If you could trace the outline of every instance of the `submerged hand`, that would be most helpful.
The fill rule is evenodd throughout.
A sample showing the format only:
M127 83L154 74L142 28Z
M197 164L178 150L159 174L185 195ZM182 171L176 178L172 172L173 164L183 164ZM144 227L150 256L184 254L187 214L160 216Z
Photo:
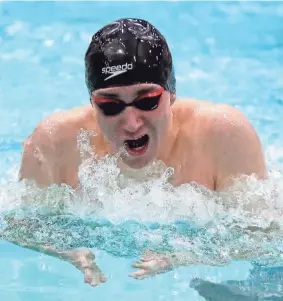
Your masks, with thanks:
M151 276L167 272L173 269L173 266L170 253L169 255L148 253L143 257L141 258L141 262L136 262L132 264L132 267L136 268L140 269L139 270L129 275L129 276L139 280L150 277Z
M96 286L102 283L106 282L107 279L103 273L95 262L95 256L90 250L86 249L87 250L78 250L66 251L62 252L62 256L65 258L82 272L84 273L84 279L85 283L88 283L93 286Z
M15 238L11 234L14 226L16 230L20 226L24 225L33 226L28 220L15 220L11 219L7 221L9 226L2 232L0 232L0 237L3 238L16 245L51 256L57 258L61 259L70 263L80 270L84 275L85 284L86 282L93 286L96 286L102 283L106 282L107 279L95 262L95 255L89 249L79 250L58 251L54 246L50 245L43 244L39 244L32 242L27 241L24 237L19 237Z

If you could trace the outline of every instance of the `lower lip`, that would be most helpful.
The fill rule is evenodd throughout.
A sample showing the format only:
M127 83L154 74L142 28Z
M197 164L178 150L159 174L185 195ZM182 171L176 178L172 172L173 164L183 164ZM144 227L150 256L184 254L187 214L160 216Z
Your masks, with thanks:
M126 148L127 151L129 155L134 156L139 156L143 155L146 151L148 147L149 142L148 140L147 144L140 148L136 149L131 149L127 147Z

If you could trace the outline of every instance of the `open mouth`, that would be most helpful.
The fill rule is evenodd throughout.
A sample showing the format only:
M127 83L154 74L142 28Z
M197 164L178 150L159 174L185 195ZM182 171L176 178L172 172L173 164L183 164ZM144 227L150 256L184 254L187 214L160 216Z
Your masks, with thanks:
M136 139L128 140L125 141L125 145L127 150L130 155L139 155L143 154L146 150L149 142L149 136L146 134Z

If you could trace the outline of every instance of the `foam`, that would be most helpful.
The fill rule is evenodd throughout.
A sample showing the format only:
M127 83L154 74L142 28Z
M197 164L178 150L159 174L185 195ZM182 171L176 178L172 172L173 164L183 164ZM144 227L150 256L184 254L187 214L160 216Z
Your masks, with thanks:
M55 244L58 248L91 247L102 249L117 256L130 256L140 253L146 248L161 251L190 251L197 255L200 261L207 264L219 265L236 258L258 261L267 265L277 264L282 260L280 256L282 247L282 227L283 197L282 172L274 170L270 172L268 180L257 180L254 176L238 178L232 187L222 192L213 192L194 183L174 187L168 181L174 171L156 160L150 167L143 170L144 176L142 182L133 178L124 176L118 167L119 155L98 160L87 142L90 136L96 133L82 132L78 139L78 143L84 162L80 167L79 174L82 190L75 190L66 185L54 185L45 189L40 189L33 186L31 182L11 182L0 187L0 210L2 218L2 228L5 227L3 217L13 214L14 219L28 218L30 223L8 228L6 239L20 239L27 234L29 241Z

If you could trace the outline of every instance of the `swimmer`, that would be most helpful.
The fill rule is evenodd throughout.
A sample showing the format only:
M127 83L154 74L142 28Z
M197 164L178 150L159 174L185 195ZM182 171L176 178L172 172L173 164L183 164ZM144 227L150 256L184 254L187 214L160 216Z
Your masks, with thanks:
M82 162L77 143L77 137L81 129L94 131L98 134L90 139L91 145L99 158L115 155L123 148L121 155L121 171L126 173L129 169L137 175L154 160L161 160L166 166L174 168L174 174L171 180L173 185L195 182L213 191L221 191L231 186L234 179L243 175L254 175L260 179L266 179L267 173L261 143L252 125L238 109L227 105L187 98L177 99L174 67L170 50L164 37L156 28L145 20L135 19L120 19L107 25L94 34L85 56L85 77L91 103L67 111L54 113L41 122L24 142L21 167L19 175L20 179L34 180L40 188L55 184L66 184L75 188L79 187L78 169ZM58 252L50 246L41 246L32 248L67 261L74 265L84 273L86 282L94 286L105 282L106 278L95 263L95 257L90 250ZM181 253L157 258L151 254L145 256L140 262L132 264L137 270L129 276L140 279L166 271L181 265L192 264Z

